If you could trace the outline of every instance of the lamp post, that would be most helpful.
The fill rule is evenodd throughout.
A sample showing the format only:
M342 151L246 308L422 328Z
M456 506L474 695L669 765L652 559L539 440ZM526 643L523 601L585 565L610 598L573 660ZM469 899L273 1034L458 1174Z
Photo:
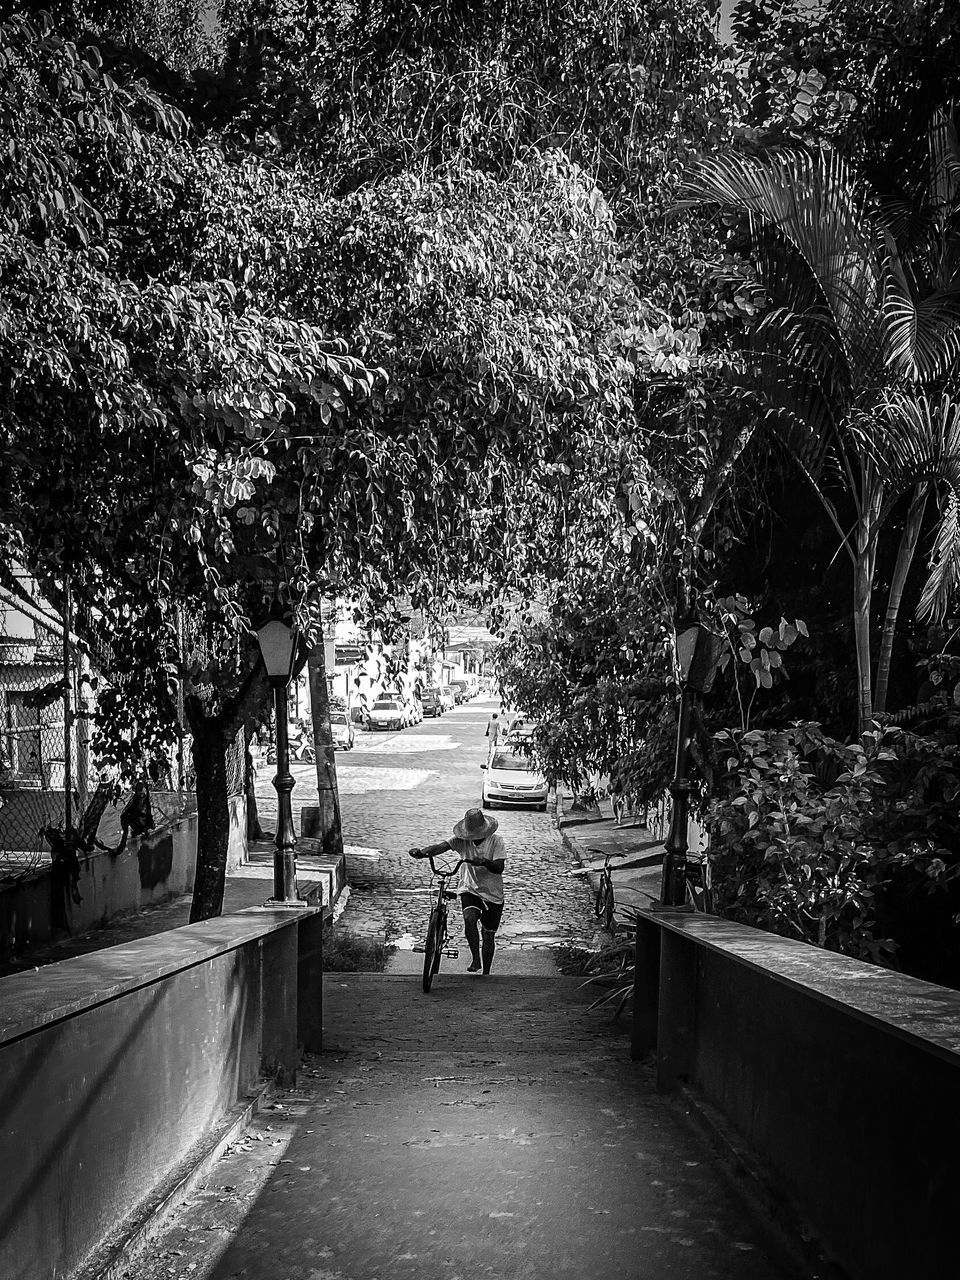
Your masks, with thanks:
M678 719L674 778L670 788L672 799L671 826L665 846L660 898L652 907L656 910L684 911L693 909L686 903L686 859L688 844L688 823L690 782L687 776L693 727L693 713L696 700L710 688L720 656L723 639L695 619L677 626L676 652L682 680L680 708Z
M290 771L287 717L287 689L292 676L299 636L298 631L280 619L272 618L258 629L257 637L267 676L274 693L276 725L277 773L273 781L278 797L278 812L274 859L274 893L269 905L300 905L296 882L296 838L292 815L291 794L295 781Z

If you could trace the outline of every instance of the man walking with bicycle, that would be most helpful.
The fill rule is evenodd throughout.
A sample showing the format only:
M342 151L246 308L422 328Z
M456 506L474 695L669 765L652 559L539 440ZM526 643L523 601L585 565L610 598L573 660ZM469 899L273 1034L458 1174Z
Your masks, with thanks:
M464 929L471 955L468 972L489 975L495 953L495 936L501 921L504 905L503 874L505 863L505 846L502 837L496 835L498 822L475 807L467 811L462 819L455 825L452 838L434 845L409 850L412 856L427 858L451 850L457 853L462 860L458 889L464 921Z

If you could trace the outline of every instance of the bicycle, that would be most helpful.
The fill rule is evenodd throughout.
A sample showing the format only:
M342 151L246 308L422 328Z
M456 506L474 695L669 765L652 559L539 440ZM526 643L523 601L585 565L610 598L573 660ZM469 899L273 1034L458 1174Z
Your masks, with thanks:
M685 886L686 898L696 911L702 913L710 913L712 909L712 888L710 863L706 855L688 855L685 864Z
M610 864L610 854L596 848L588 848L588 852L604 857L604 866L601 873L600 882L595 896L594 907L596 918L601 921L601 928L612 931L616 904Z
M464 861L460 858L451 869L438 868L432 855L423 855L418 851L410 850L411 857L420 858L427 857L433 874L438 880L436 900L430 912L424 944L413 946L413 951L424 955L422 982L424 994L430 992L433 979L439 970L442 957L455 958L459 957L459 948L447 947L448 931L448 902L457 898L457 893L447 888L447 881L456 876Z

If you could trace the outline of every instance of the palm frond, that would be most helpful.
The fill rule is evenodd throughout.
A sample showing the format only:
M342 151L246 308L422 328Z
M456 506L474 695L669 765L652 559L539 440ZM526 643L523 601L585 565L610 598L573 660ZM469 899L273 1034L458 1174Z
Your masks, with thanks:
M929 572L918 607L919 617L936 622L943 619L960 582L960 401L945 392L938 396L900 391L887 394L875 415L861 418L851 429L858 432L886 490L882 515L884 519L902 494L924 480L933 482L940 497L939 521L929 563Z
M756 372L764 398L769 406L767 421L782 445L795 457L798 463L816 485L824 477L839 478L842 470L841 457L845 442L838 428L845 414L847 398L843 384L843 366L831 362L829 342L805 364L801 353L809 349L814 338L802 322L784 316L781 327L759 325L752 335L747 354Z
M893 236L886 233L887 264L886 293L883 305L886 365L896 373L915 381L933 381L954 367L960 359L960 287L933 293L916 303Z
M918 617L938 624L943 620L960 584L960 493L956 490L950 490L946 497L934 541L930 563L930 571L918 604Z
M842 415L852 393L845 354L829 315L821 306L802 311L784 307L765 314L752 333L750 347L777 351L793 381L808 381L815 385L819 395L834 420Z
M951 114L941 108L934 113L928 135L928 146L930 162L930 199L935 209L947 210L953 208L960 197L960 140Z
M903 492L926 480L960 486L960 401L945 392L936 397L918 392L897 390L886 394L873 415L862 414L850 427L861 439L865 453L873 460L893 501Z
M749 217L756 236L757 226L770 229L795 250L806 271L805 287L813 280L832 318L856 383L874 383L880 360L878 324L884 295L884 249L882 232L864 188L853 176L842 157L832 151L812 154L776 150L760 158L731 153L705 159L687 174L682 187L683 204L711 203L731 212L745 212Z

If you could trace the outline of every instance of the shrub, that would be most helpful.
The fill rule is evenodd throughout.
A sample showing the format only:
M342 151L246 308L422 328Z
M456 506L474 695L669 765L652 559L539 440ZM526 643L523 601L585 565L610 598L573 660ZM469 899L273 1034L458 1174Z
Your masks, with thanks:
M893 965L899 944L894 925L905 897L945 892L960 872L960 843L955 801L960 791L960 750L956 745L888 729L868 732L849 745L827 737L816 723L798 723L785 730L718 733L717 797L708 806L715 910L724 916L874 962Z
M360 936L334 926L326 930L323 941L323 964L325 972L384 972L387 957L391 950L380 940Z

